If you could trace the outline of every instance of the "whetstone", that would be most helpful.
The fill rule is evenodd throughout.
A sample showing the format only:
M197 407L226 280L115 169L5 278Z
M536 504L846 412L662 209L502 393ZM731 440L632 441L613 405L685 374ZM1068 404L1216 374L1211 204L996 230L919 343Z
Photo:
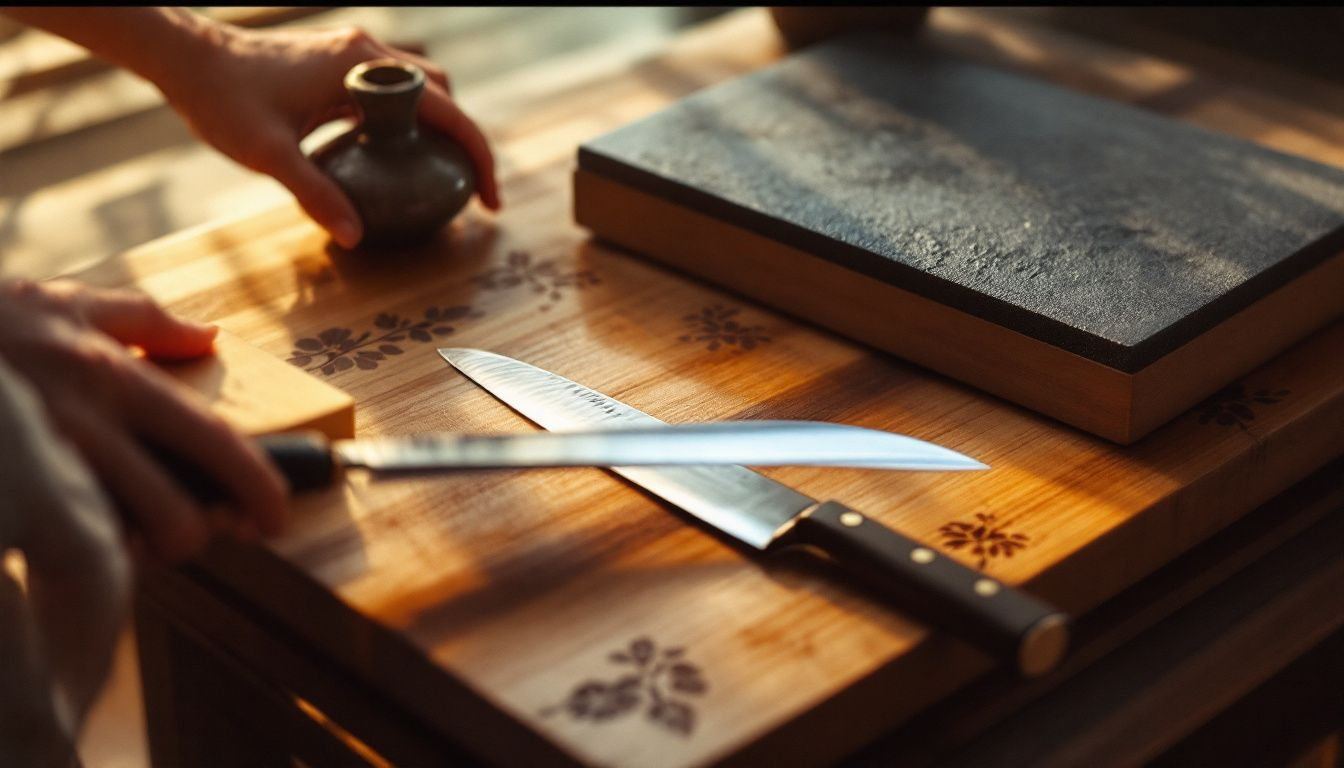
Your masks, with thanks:
M354 401L351 396L222 330L214 342L215 354L191 360L160 363L162 368L205 398L212 411L242 432L251 436L301 430L317 430L332 439L353 438L355 429Z
M1118 441L1128 443L1344 311L1344 171L892 38L863 34L805 50L765 69L709 89L580 146L575 191L575 217L595 234ZM932 348L898 325L922 323L946 347L1012 348L990 367ZM1290 312L1255 307L1290 287L1294 292ZM1259 313L1239 322L1236 344L1217 336L1220 326L1251 309ZM1084 396L1099 393L1083 415L1053 401Z

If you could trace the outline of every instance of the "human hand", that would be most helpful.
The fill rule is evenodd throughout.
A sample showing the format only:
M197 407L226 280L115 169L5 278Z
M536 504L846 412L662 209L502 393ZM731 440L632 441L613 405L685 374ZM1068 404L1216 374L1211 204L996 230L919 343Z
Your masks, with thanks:
M352 247L362 238L361 223L353 205L335 182L323 174L299 149L299 140L324 122L355 114L343 84L345 73L356 64L383 56L409 61L424 70L428 81L418 109L421 120L458 141L474 164L480 200L493 211L500 207L492 153L483 133L452 99L449 81L442 70L421 56L389 47L355 28L328 30L297 29L253 30L198 19L191 37L197 41L191 67L174 58L169 65L147 73L200 138L243 165L274 177L290 190L307 213L344 247Z
M209 538L211 525L232 527L246 535L258 530L273 534L281 528L286 507L286 482L255 445L209 411L197 395L125 347L134 344L151 357L178 359L210 354L217 329L175 319L147 297L130 292L94 289L67 280L36 284L20 281L0 284L0 356L40 392L47 415L59 433L72 443L131 521L151 554L174 562L198 554ZM146 450L149 443L209 471L235 501L228 514L207 519L206 512Z

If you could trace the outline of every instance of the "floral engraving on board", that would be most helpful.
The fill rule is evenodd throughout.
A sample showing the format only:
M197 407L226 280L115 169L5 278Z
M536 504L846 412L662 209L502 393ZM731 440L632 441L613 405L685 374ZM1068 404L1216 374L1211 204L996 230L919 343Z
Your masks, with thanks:
M771 341L769 336L765 335L761 326L744 326L736 318L741 309L714 305L704 308L701 312L684 315L683 323L689 327L687 333L679 337L680 342L707 342L708 351L715 351L724 346L736 345L746 350L754 349L758 343Z
M544 709L541 714L547 717L563 712L575 719L601 723L642 710L646 720L680 736L689 736L695 727L695 710L686 697L703 696L709 689L699 667L685 660L683 647L670 647L659 650L652 640L642 637L632 641L626 649L610 653L607 660L619 668L618 676L613 679L589 679L575 686L563 703Z
M476 275L473 279L478 285L488 290L502 290L525 286L533 293L545 297L539 309L545 312L560 301L566 289L578 289L601 282L593 270L562 270L556 258L534 262L530 253L516 249L507 255L505 265Z
M1286 389L1272 390L1263 388L1248 392L1244 384L1239 382L1227 387L1215 394L1199 406L1198 424L1214 423L1221 426L1235 426L1246 432L1247 427L1256 417L1256 406L1276 404L1292 393Z
M971 554L978 557L976 568L983 571L991 559L1000 557L1011 558L1015 552L1029 546L1030 537L1021 533L1010 533L995 524L997 520L993 514L976 513L974 522L955 521L945 524L938 530L944 545L949 550L959 550L969 546Z
M374 328L357 335L349 328L339 327L326 328L314 337L304 337L296 340L291 355L286 361L310 372L318 371L327 377L350 369L372 370L388 358L403 354L407 342L425 343L455 333L454 321L481 316L469 306L458 305L446 307L430 307L424 310L422 319L417 320L394 313L380 313L373 321Z

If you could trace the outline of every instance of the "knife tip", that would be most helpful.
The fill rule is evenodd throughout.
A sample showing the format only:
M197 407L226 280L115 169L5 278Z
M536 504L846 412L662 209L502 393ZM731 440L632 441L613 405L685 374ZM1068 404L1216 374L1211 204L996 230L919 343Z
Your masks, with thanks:
M438 348L437 351L443 359L456 367L459 361L468 355L480 351L468 348Z

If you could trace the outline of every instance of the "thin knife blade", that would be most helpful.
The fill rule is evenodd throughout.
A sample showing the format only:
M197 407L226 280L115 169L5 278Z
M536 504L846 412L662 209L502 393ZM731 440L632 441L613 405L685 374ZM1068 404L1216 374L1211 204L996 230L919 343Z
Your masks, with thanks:
M836 466L881 469L948 470L980 469L984 466L950 451L928 452L921 443L901 435L842 424L800 421L746 421L672 425L607 427L585 430L493 435L434 434L339 441L332 445L344 466L358 466L376 470L474 469L524 467L723 465L779 466L784 465Z
M782 526L818 501L742 466L647 467L613 466L611 470L725 533L757 549L766 549ZM523 362L478 349L443 348L437 351L447 362L522 415L548 430L569 430L599 426L642 428L665 426L665 422L575 382ZM901 438L901 451L912 462L921 457L938 468L986 468L980 463L942 447L904 436L888 435Z

